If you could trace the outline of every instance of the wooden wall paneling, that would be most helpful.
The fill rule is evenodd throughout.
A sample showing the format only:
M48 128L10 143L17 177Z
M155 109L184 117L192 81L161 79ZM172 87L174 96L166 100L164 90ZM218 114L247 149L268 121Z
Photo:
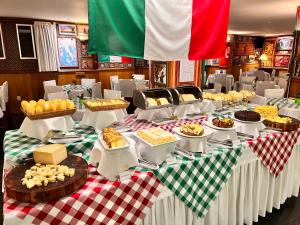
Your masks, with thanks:
M296 95L296 94L300 93L300 79L294 78L291 81L290 88L289 97L295 97Z

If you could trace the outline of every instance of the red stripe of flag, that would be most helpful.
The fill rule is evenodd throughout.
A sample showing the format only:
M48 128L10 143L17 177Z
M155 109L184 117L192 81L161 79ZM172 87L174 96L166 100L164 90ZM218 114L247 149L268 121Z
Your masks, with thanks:
M191 60L200 59L198 58L207 59L224 57L225 53L227 35L228 25L228 21L230 4L230 0L193 0L193 6L192 25L189 58Z

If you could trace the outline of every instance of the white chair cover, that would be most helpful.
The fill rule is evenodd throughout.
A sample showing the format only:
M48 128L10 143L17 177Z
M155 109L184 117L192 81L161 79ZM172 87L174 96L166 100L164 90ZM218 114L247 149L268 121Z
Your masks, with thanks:
M134 81L130 79L119 79L119 85L121 92L122 97L133 97L134 83Z
M68 95L67 92L63 91L62 92L48 93L48 100L61 99L68 99Z
M1 86L0 87L0 101L1 111L6 111L5 95L5 93L3 85Z
M254 89L252 85L248 84L246 84L242 83L241 85L241 89L239 90L243 90L254 91Z
M262 105L266 105L267 103L267 98L262 96L256 95L252 101L250 102L253 104Z
M143 74L132 74L133 79L136 80L145 80L145 75Z
M278 80L278 84L280 88L285 90L286 91L288 83L288 80L284 78L279 78Z
M256 84L256 95L264 96L265 92L265 89L274 89L275 83L274 81L257 81Z
M149 82L150 81L142 80L134 80L134 89L137 90L144 90L149 88L149 86L147 85Z
M242 78L241 76L240 82L244 84L251 84L249 85L253 84L256 78L255 76L243 76Z
M121 91L115 90L104 89L104 99L117 99L121 98Z
M261 70L259 70L255 72L254 75L256 76L258 81L265 81L266 79L265 71Z
M88 79L85 78L81 79L81 85L87 87L92 88L93 84L97 83L96 82L96 79Z
M2 86L3 86L4 98L5 103L9 102L8 101L8 83L9 82L5 81Z
M45 89L45 93L44 97L46 100L49 99L49 94L52 93L63 92L63 87L61 86L46 86L44 87Z
M273 98L282 99L284 97L284 93L285 93L284 89L265 89L265 97L268 98Z
M214 85L214 89L216 90L215 93L221 93L222 85L222 84L215 82Z
M92 98L102 98L102 86L101 82L98 82L92 85Z
M110 76L111 91L112 90L118 90L118 87L119 79L117 75L112 75L114 76Z
M47 81L43 81L43 85L45 89L46 86L56 86L57 84L56 85L56 80L49 80Z

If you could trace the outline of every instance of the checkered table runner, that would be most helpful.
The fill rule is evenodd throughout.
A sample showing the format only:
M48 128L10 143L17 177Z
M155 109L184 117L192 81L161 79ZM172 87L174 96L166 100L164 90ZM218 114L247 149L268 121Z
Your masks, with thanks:
M161 191L163 186L155 176L150 172L135 172L130 180L122 181L110 182L99 175L94 167L89 167L90 174L87 183L77 192L68 197L63 198L57 201L44 204L36 204L18 203L12 199L6 197L3 206L6 222L14 221L16 216L24 221L22 224L40 224L63 225L82 225L86 224L90 225L94 224L105 225L130 225L139 224L146 214Z
M247 141L250 148L261 160L264 165L269 169L270 173L276 177L280 174L291 155L293 149L297 141L300 134L300 128L296 131L290 132L274 133L267 136L263 138L258 138L254 141Z
M273 105L278 106L279 110L280 109L283 107L285 107L295 109L300 109L300 105L299 105L294 102L291 102L290 99L288 103L286 98L282 99L270 98L272 99L268 99L267 102L268 105Z
M234 168L237 163L243 149L244 149L245 145L241 145L233 149L228 149L220 148L210 153L204 154L200 156L196 156L196 159L192 161L182 157L178 157L179 164L171 165L166 165L155 171L154 173L160 181L164 184L199 217L204 217L208 211L212 202L215 200L222 188L230 177Z
M91 89L91 88L81 85L64 85L63 88L63 90L69 92L75 90L83 91Z
M125 124L129 126L131 126L132 130L135 131L143 129L145 129L153 127L159 127L167 131L172 132L173 132L172 129L181 125L191 123L201 123L205 120L207 120L207 117L202 118L198 119L190 120L192 119L180 119L168 124L162 125L157 126L152 123L145 120L137 120L136 117L138 117L134 114L130 114L132 115L128 115L124 120Z
M14 162L20 160L18 159L27 158L31 155L33 150L38 146L44 145L40 140L28 137L21 133L17 130L10 130L5 133L4 142L4 146L5 160L9 159ZM74 129L69 132L76 132L77 134L81 134L84 138L82 141L68 144L66 146L69 152L76 153L83 153L83 158L87 160L89 157L89 151L93 149L94 143L97 139L97 135L94 130L94 129L90 127L86 128L81 128L77 122Z

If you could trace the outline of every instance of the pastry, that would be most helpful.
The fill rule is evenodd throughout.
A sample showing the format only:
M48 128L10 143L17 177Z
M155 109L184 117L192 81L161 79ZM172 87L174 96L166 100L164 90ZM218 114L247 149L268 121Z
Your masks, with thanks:
M171 142L176 141L176 139L173 135L166 131L160 128L151 128L149 129L148 129L137 131L137 135L144 140L149 143L153 145L158 145L167 143Z
M170 104L167 99L168 98L158 98L157 101L157 105L166 105Z
M192 94L183 94L182 93L181 98L183 102L187 102L196 100L195 96Z
M240 110L242 111L238 111L234 113L234 117L239 120L244 121L248 121L255 122L260 121L261 117L259 113L252 111L244 110Z
M281 130L281 131L286 132L293 131L298 129L300 124L300 121L291 117L281 116L276 116L274 117L269 117L263 121L264 125L267 127L269 127Z
M254 109L254 111L259 113L261 116L261 117L265 118L274 117L278 116L278 110L277 106L273 106L263 105L261 106L256 106Z
M202 126L198 124L185 124L180 127L180 132L186 135L193 136L202 136L204 132L204 130Z
M149 107L153 106L157 106L157 101L153 98L146 98L146 100L148 104Z
M126 144L124 137L114 128L105 128L102 130L103 140L105 141L109 148L117 148L125 146Z
M230 128L234 126L234 122L233 119L229 118L214 118L212 121L213 125L221 128Z

